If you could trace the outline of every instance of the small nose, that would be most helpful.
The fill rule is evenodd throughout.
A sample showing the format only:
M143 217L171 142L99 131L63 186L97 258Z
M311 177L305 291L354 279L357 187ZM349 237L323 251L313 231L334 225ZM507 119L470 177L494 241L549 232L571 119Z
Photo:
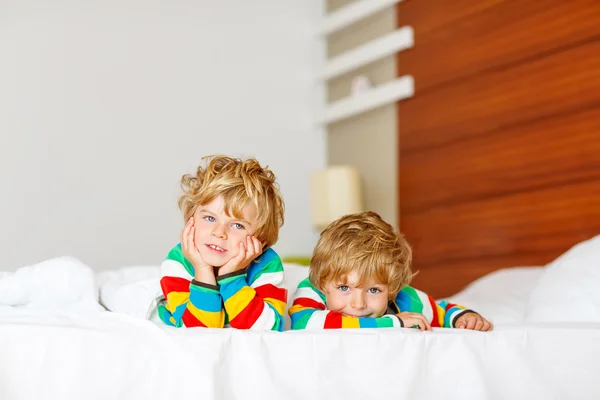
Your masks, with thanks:
M364 293L363 295L362 291L359 290L351 296L350 302L350 306L355 309L362 309L366 307L366 302L364 298Z
M220 239L227 239L227 236L224 227L219 224L214 228L212 232L212 236L213 236Z

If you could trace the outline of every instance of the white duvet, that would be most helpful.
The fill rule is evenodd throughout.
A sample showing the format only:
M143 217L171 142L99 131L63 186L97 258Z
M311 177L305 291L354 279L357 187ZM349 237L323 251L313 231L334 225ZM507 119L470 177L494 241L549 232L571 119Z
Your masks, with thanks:
M157 267L136 267L107 272L90 281L86 267L71 258L63 273L81 267L82 275L68 279L83 284L69 294L47 288L48 281L36 281L35 266L29 267L27 281L19 282L19 272L5 276L0 284L0 332L0 399L307 399L324 398L339 399L406 398L415 399L440 397L452 399L600 399L600 383L596 376L600 368L600 323L598 319L600 279L600 241L599 237L580 244L546 267L513 268L502 270L483 278L452 298L479 311L495 323L495 330L487 333L445 329L423 332L409 329L341 330L318 332L252 332L229 329L175 329L148 321L155 300ZM292 288L307 272L301 267L286 265L286 280ZM82 289L91 282L88 290L100 292L100 301L114 312L100 311ZM39 291L34 295L19 292L33 287ZM54 295L53 306L39 304ZM58 269L63 259L55 259L51 265Z

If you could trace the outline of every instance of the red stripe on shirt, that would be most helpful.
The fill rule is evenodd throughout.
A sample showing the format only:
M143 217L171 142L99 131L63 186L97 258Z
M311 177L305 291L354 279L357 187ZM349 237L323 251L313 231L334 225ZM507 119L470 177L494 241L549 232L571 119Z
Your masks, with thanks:
M193 316L189 310L190 309L186 309L183 314L182 316L182 320L185 326L188 327L205 327L207 326Z
M299 305L304 307L320 309L321 310L325 310L326 308L324 304L316 301L310 298L302 297L301 297L294 300L293 305Z
M279 288L271 284L266 284L255 288L256 293L263 299L268 298L272 298L283 302L287 302L287 289L283 288Z
M432 297L428 296L428 299L433 311L433 315L431 323L432 328L433 327L440 327L439 320L438 309L437 311L438 307L437 305Z
M253 298L247 306L234 318L230 321L230 325L235 328L242 329L250 329L262 313L265 307L265 302L258 296Z
M164 276L160 281L161 288L166 298L168 293L175 291L176 292L190 292L190 281L184 278L176 277Z
M333 312L333 311L328 313L325 319L324 326L325 329L337 329L342 327L342 314L338 312Z

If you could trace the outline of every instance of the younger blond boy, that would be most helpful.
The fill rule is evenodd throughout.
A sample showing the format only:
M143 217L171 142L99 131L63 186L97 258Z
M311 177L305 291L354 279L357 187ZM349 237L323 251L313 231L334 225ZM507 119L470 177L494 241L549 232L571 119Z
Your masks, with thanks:
M179 199L179 206L183 213L186 223L180 235L180 243L171 249L161 267L162 278L160 282L164 298L158 306L158 315L165 324L177 327L198 327L221 328L229 326L237 329L271 330L282 331L287 292L284 286L283 266L278 255L271 247L277 241L279 230L284 221L284 203L271 170L262 167L254 158L244 160L225 156L211 156L203 158L206 164L198 167L195 175L183 175L181 182L183 193Z
M377 328L394 327L412 327L427 331L434 327L450 327L486 331L492 329L492 324L475 312L462 306L443 301L436 303L433 298L408 285L413 275L410 268L412 253L408 242L377 214L372 211L345 216L333 222L322 232L311 261L309 277L300 283L294 296L293 304L289 311L293 329Z

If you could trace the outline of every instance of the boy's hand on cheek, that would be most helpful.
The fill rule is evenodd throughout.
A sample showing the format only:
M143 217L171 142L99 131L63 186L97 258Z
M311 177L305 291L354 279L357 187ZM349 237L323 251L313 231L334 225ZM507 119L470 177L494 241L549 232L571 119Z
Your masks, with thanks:
M261 242L254 236L246 236L246 242L239 242L238 247L239 253L219 269L218 274L220 276L242 270L248 267L251 261L261 254L263 246Z
M481 331L488 331L492 330L493 326L489 321L482 317L478 314L473 312L469 312L462 315L457 319L455 323L455 327L461 329L465 329Z
M182 248L183 254L187 259L193 265L195 269L208 268L212 269L212 267L206 263L204 261L195 243L194 239L195 235L194 218L193 217L189 219L181 233L180 237L180 241Z

